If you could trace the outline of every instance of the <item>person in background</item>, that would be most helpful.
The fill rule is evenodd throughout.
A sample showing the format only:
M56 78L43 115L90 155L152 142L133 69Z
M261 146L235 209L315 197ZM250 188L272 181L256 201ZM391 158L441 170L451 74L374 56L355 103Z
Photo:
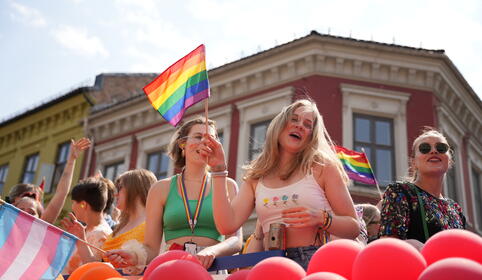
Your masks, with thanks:
M116 188L114 184L110 179L104 178L100 176L101 177L97 177L101 180L104 180L107 186L108 194L108 196L105 209L104 208L103 214L104 218L111 228L114 230L115 226L117 225L118 221L113 219L112 214L115 208L116 208L114 204L115 200L116 192Z
M159 254L163 234L168 248L185 250L195 255L205 268L209 268L216 257L232 255L240 251L242 242L241 230L225 237L219 233L214 222L212 207L212 199L213 185L226 189L230 198L234 198L237 191L237 186L234 180L227 178L226 165L206 156L206 141L202 140L207 137L221 145L217 139L216 128L213 121L208 121L208 135L204 118L198 117L179 126L173 136L168 149L170 156L174 163L175 170L182 170L181 172L171 177L159 181L152 186L148 194L146 209L146 229L144 246L135 250L114 250L107 252L108 259L116 267L137 266L141 269ZM195 209L199 209L197 219Z
M380 222L381 218L380 211L375 205L369 204L358 204L354 206L361 209L362 217L363 220L365 225L366 231L367 244L368 243L369 243L377 239L378 239L378 235L380 226Z
M420 249L429 237L440 231L450 229L466 229L466 220L461 208L456 202L442 194L444 178L447 172L453 163L450 147L444 135L431 128L426 128L414 141L412 146L411 167L411 175L407 181L393 183L388 186L383 196L381 212L381 223L379 237L392 237L404 240L410 240L409 243Z
M42 208L43 210L41 214L37 213L40 218L45 221L52 224L56 221L65 203L66 197L67 197L72 183L72 179L76 161L83 150L87 149L90 145L90 140L83 138L77 141L71 140L68 158L56 189L52 198L44 210L42 204L43 190L36 186L29 184L18 184L11 189L9 196L10 200L14 206L17 206L18 199L27 196L39 201L40 206L35 208Z
M112 230L103 217L103 211L105 207L107 199L107 186L104 180L97 178L88 178L79 182L72 190L71 199L72 197L72 209L73 213L69 213L69 217L64 218L61 222L62 226L69 232L92 245L99 248L103 245L107 238L112 232ZM86 249L87 245L78 241L76 250L71 257L65 270L66 273L70 274L78 267L84 263L81 256L87 255ZM102 254L99 250L94 250L95 259L101 259Z
M31 197L26 196L21 198L17 199L15 206L19 209L37 218L41 217L43 213L43 208L39 201Z
M264 237L264 248L269 250L269 234L271 225L280 229L282 224L286 225L286 238L287 256L297 262L306 269L311 257L318 248L326 242L326 236L333 235L342 238L355 239L360 232L353 203L347 188L348 178L334 150L334 146L327 132L320 114L315 103L310 100L303 99L286 106L272 121L267 130L265 146L261 154L246 167L247 172L239 194L232 200L221 183L214 186L214 216L219 232L225 234L230 234L237 230L248 218L255 207ZM203 152L215 165L222 164L226 161L220 144L210 137L206 137L206 145L209 149Z

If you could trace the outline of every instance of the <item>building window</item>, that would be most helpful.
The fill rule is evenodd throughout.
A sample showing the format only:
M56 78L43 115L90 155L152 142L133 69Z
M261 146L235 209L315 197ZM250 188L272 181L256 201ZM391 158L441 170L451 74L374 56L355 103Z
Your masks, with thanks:
M354 119L354 149L357 151L362 151L362 147L366 153L376 177L380 185L386 185L392 182L395 177L395 158L393 140L393 120L385 118L358 114L354 114L353 121Z
M56 188L60 180L60 178L64 170L68 157L70 149L70 142L66 142L59 145L57 151L56 161L54 170L52 183L48 186L46 187L45 192L49 193L55 191Z
M114 181L117 177L118 176L123 165L123 162L118 162L108 165L106 165L104 169L104 177L111 180L112 181Z
M478 228L478 230L482 230L482 187L480 183L480 179L481 175L480 174L476 169L472 168L472 186L474 198L474 205L476 224Z
M456 166L455 164L447 171L446 175L447 193L448 197L459 203L460 203L459 198L457 192L456 173Z
M0 195L3 191L3 190L7 175L8 171L8 165L6 164L1 166L0 167Z
M254 159L261 153L264 146L266 135L267 129L271 121L272 120L267 120L269 121L265 121L253 124L250 127L250 136L248 156L249 161L253 160Z
M168 172L169 158L166 154L166 153L162 151L152 153L148 154L147 165L147 169L153 172L157 178L158 179L162 179L167 177Z
M26 157L23 173L21 181L23 183L33 183L38 163L39 154L37 152L36 154L30 155Z

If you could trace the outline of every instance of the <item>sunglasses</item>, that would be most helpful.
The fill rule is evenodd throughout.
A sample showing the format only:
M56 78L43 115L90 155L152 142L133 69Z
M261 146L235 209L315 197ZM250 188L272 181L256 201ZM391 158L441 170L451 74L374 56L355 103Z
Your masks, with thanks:
M435 144L435 148L438 153L445 154L449 149L449 145L445 143L440 143L440 142ZM418 148L419 148L420 153L425 154L426 154L430 153L432 149L432 145L428 143L424 142L425 143L421 143Z

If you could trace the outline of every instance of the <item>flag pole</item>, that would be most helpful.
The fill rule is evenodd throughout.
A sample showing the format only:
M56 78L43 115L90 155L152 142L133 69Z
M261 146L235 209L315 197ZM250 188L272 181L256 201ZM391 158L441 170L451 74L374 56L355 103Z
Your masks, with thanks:
M368 165L371 171L374 178L376 187L381 200L383 199L383 196L379 186L378 181L371 166L370 162L367 155L366 154L365 149L362 147L361 149L367 160Z
M208 134L209 133L208 128L209 124L208 126L208 99L210 98L205 98L204 101L205 107L204 105L205 113L205 126L206 134Z
M54 228L66 234L66 235L79 241L90 247L100 251L101 252L105 254L107 252L91 244L64 230L39 218L37 218L33 217L37 220L46 225ZM4 200L0 199L0 206L4 204L8 204L10 203L5 202ZM20 211L26 214L31 216L31 215L17 208ZM11 206L14 207L14 206L10 204Z

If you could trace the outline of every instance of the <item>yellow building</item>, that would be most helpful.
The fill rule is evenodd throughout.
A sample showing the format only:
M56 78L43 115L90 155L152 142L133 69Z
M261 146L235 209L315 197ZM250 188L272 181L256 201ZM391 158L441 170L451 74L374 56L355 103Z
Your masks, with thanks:
M28 183L39 184L43 177L46 177L45 192L47 201L54 191L68 156L70 138L78 139L84 136L83 122L89 111L91 104L85 94L87 87L77 88L77 89L0 123L0 193L3 199L7 196L12 186L18 183ZM82 166L84 154L77 161L72 182L77 182Z

